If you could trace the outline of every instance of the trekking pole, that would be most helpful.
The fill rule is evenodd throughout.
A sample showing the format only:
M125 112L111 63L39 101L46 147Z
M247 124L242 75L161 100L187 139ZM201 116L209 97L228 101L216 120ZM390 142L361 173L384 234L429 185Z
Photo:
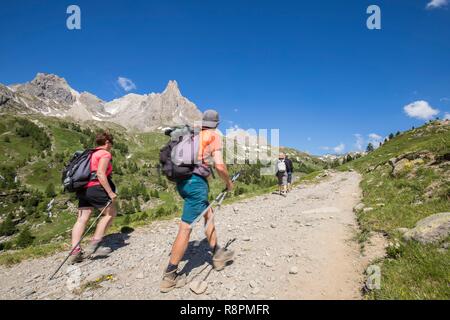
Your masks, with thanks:
M84 238L100 218L103 214L103 213L112 203L111 199L101 211L94 221L85 232L82 236L80 240L78 242L71 250L69 254L64 260L61 264L52 275L49 279L50 280L54 279L53 278L58 272L65 263L67 261L74 251L80 244Z

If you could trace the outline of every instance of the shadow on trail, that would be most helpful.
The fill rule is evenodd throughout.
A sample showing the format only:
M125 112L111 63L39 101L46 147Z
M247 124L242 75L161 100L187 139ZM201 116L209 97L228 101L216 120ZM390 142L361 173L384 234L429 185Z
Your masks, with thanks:
M103 245L109 247L114 251L119 249L128 245L128 243L124 242L129 239L131 235L128 235L134 231L134 230L130 228L132 230L126 230L130 232L125 232L110 234L104 237L103 241Z
M180 274L185 274L188 278L192 274L191 280L195 278L201 274L204 270L208 269L209 266L213 266L212 256L212 252L208 242L205 237L199 244L197 240L194 241L190 241L187 249L184 256L183 255L182 261L187 261L183 268L180 272ZM236 239L230 239L224 247L224 248L228 248ZM194 270L200 267L203 266L200 270L194 272ZM227 265L231 265L234 261L230 261ZM207 278L211 270L210 270L206 276L205 279Z

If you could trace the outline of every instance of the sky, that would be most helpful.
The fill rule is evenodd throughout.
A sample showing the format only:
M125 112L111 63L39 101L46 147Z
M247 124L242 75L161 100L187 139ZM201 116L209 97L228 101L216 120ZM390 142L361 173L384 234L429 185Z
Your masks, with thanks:
M450 117L450 0L390 0L305 1L229 0L135 1L28 0L3 2L0 14L0 83L7 84L29 82L38 72L53 73L65 78L75 90L90 92L108 101L131 92L141 94L163 91L169 80L177 80L182 94L203 110L214 108L220 112L222 131L230 127L249 129L280 129L280 145L293 147L313 154L340 153L365 149L369 141L376 143L390 134L417 126L435 117ZM81 30L69 30L66 25L68 5L77 4L81 11ZM370 4L380 7L381 29L369 30L366 24Z

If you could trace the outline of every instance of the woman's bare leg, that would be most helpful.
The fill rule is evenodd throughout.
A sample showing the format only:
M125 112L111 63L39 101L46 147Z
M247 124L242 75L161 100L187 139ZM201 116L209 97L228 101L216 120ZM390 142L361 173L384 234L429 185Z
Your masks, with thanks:
M101 240L104 236L108 227L111 225L117 213L116 208L114 203L113 203L108 207L106 208L103 214L103 216L98 223L93 238L97 240Z
M74 248L80 240L86 228L86 226L92 213L93 209L91 208L82 208L78 210L78 217L76 222L72 230L72 248Z

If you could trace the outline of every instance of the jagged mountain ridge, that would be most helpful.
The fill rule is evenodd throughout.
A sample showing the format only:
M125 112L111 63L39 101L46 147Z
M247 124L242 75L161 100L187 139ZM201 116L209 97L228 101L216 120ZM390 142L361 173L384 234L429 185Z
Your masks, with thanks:
M182 96L176 81L170 81L163 93L154 93L143 95L131 93L112 101L107 102L88 92L79 93L70 86L65 79L53 74L40 73L31 81L24 84L17 84L8 86L0 84L0 113L29 114L42 114L47 116L68 117L81 121L91 120L98 121L110 121L129 129L144 132L153 131L162 126L185 124L191 124L201 119L201 113L195 104Z

